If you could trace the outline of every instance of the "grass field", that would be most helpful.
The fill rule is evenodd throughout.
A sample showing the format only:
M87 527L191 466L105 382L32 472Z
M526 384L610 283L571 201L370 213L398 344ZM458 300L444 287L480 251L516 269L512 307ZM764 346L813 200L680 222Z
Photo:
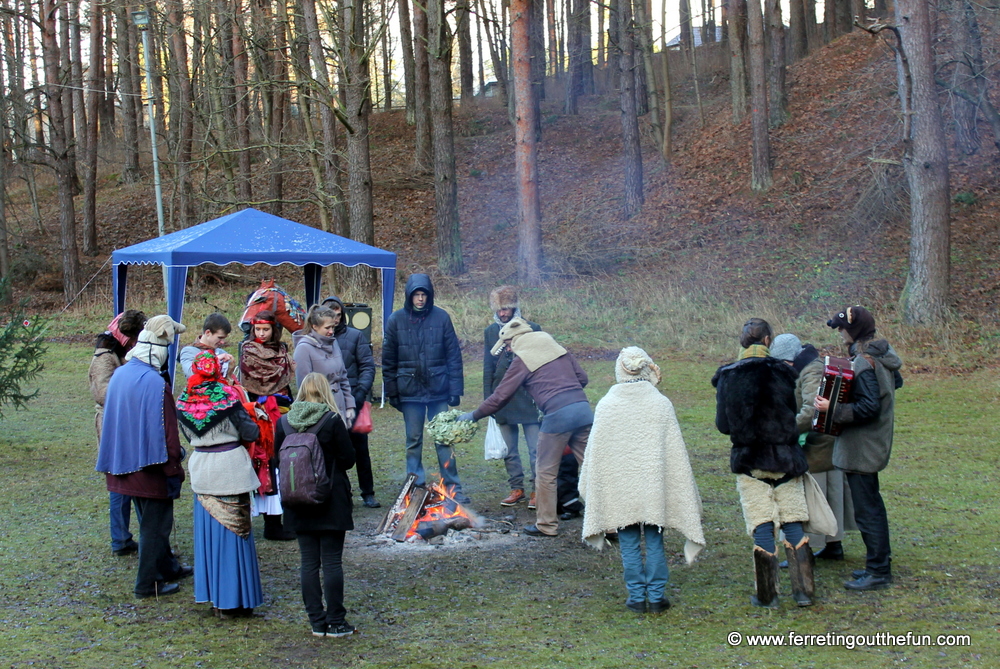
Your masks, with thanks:
M349 618L361 631L350 639L331 641L311 638L299 598L296 543L267 542L255 527L266 601L253 619L219 621L193 602L192 583L184 582L182 594L157 602L132 598L136 559L110 555L104 478L93 471L96 448L86 375L91 349L83 345L52 344L38 397L26 412L10 413L0 426L0 460L5 483L0 498L0 622L5 667L70 667L110 669L118 667L785 667L994 667L1000 654L1000 582L997 531L1000 521L996 406L1000 387L986 371L959 376L906 373L906 387L899 391L893 459L881 478L891 525L896 586L878 593L848 593L840 585L849 571L863 565L863 544L855 533L845 539L848 561L817 565L817 605L798 610L784 597L779 611L755 610L748 602L752 586L750 539L745 535L733 478L728 471L728 442L713 426L712 364L665 358L663 390L676 406L704 503L707 548L693 566L682 565L680 536L668 535L673 608L664 615L640 617L625 610L620 562L613 548L599 554L579 542L580 520L566 522L558 539L512 538L466 549L375 550L370 539L381 512L358 507L345 556ZM729 645L726 636L735 631L744 634L962 634L972 636L966 647L919 646L770 648ZM390 501L404 478L402 420L394 410L376 410L372 447L377 490L383 503ZM481 439L459 452L459 473L479 512L494 519L506 513L497 504L507 486L501 463L482 461ZM176 513L175 547L191 562L191 494L186 485ZM612 382L612 361L585 358L594 403ZM466 359L467 391L464 408L479 397L479 359ZM531 522L533 516L521 507L515 522Z

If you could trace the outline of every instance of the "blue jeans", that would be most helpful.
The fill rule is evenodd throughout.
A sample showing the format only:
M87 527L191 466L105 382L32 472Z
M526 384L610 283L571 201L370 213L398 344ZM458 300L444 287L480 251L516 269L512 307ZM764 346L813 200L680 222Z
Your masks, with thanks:
M446 401L424 403L403 401L402 405L406 442L406 462L407 474L417 474L416 485L425 486L425 472L422 462L422 453L425 416L427 421L448 408ZM463 503L468 501L468 497L463 494L458 475L454 451L449 445L435 444L441 477L448 488L452 489L457 502Z
M508 454L504 458L504 463L509 479L510 490L524 489L524 468L522 464L518 447L518 424L504 424L499 426L501 433L508 448ZM536 423L520 424L527 447L531 475L530 480L533 489L535 481L535 466L537 454L537 444L540 424Z
M670 575L664 552L662 529L658 526L637 524L618 529L619 544L623 566L625 582L630 602L639 602L643 601L658 602L664 600L664 591ZM645 539L646 556L644 563L642 552L643 534Z
M134 498L114 492L109 492L109 510L111 546L112 551L122 550L133 540L133 536L129 529L130 523L131 508ZM141 523L137 506L136 511L137 520Z

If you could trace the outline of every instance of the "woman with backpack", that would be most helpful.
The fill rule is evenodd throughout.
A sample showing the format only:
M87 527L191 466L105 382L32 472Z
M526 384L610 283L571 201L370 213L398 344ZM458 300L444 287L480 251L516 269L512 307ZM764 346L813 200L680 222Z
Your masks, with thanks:
M250 495L260 484L249 454L243 444L257 440L260 435L259 428L244 407L238 389L224 383L220 364L213 351L204 351L195 357L187 386L176 402L179 427L194 449L189 461L190 483L194 494L195 598L197 603L210 602L218 617L249 616L254 608L264 602L252 527Z
M350 436L325 375L314 372L301 379L296 399L288 413L278 422L275 438L275 448L282 466L283 489L294 480L303 497L313 497L313 502L296 501L289 494L283 503L286 525L297 533L301 562L300 573L303 602L310 621L312 634L319 637L345 637L354 633L355 628L346 621L346 610L343 603L344 579L342 560L346 532L353 529L351 487L346 471L355 465L355 455ZM315 445L319 445L323 467L316 479L302 479L287 462L292 446L296 447L297 460L315 454ZM322 583L319 576L321 566L323 574ZM322 498L315 504L315 496Z

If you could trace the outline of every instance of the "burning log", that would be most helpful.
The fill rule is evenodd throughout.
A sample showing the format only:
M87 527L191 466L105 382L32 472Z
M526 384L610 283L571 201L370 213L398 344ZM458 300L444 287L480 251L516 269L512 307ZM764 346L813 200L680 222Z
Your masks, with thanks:
M472 520L463 516L456 516L452 518L418 522L416 526L416 533L420 535L424 540L428 540L434 537L444 535L451 529L458 531L472 527Z
M415 485L416 475L410 473L395 501L390 507L377 529L377 533L390 536L394 541L401 542L418 534L425 540L446 534L450 529L461 530L475 526L477 522L473 516L456 501L442 484L436 483L426 488Z

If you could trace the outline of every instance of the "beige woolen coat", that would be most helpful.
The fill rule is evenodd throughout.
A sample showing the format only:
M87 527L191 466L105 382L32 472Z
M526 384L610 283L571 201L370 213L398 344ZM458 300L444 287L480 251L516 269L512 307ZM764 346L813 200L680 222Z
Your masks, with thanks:
M685 555L688 562L692 562L705 545L701 520L702 504L678 422L671 402L650 383L643 381L615 384L598 403L580 476L579 489L585 504L583 539L600 550L605 534L627 526L640 523L675 529L686 538Z

